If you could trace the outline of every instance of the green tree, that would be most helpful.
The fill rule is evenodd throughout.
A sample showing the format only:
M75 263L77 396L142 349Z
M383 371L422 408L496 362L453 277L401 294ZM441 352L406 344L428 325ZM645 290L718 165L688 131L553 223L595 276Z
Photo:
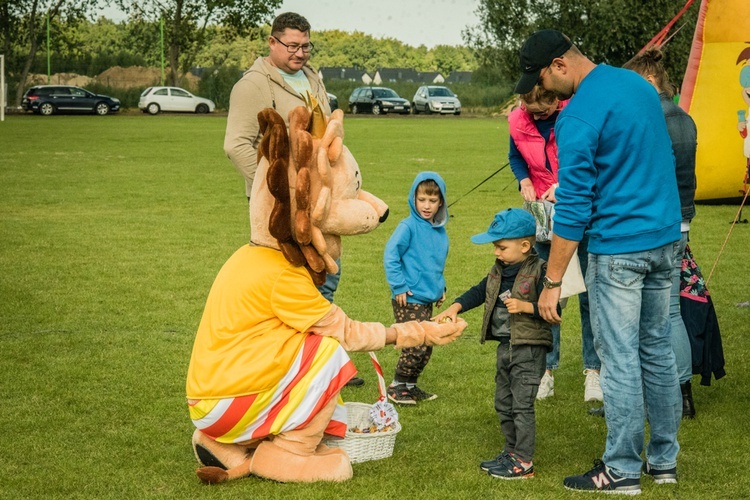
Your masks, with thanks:
M2 46L5 53L10 54L8 72L18 83L15 98L15 105L19 107L24 89L24 83L34 63L39 47L43 46L46 35L46 23L48 18L55 36L59 33L60 19L72 21L80 18L93 11L100 4L99 0L0 0L0 36L2 36Z
M163 18L166 42L168 49L169 72L168 81L174 85L177 81L179 70L186 71L192 66L197 55L205 45L208 26L222 26L227 30L225 34L228 38L248 34L250 29L270 20L274 11L280 6L282 0L115 0L116 4L133 19L156 23Z
M537 29L554 28L566 33L581 50L594 62L620 66L632 57L676 15L685 4L685 0L481 0L477 12L481 24L466 31L463 38L477 51L477 58L482 66L495 66L504 79L513 81L519 77L518 51L524 39ZM665 47L665 62L670 75L678 84L684 74L700 2L696 2L677 24L675 29L682 27Z

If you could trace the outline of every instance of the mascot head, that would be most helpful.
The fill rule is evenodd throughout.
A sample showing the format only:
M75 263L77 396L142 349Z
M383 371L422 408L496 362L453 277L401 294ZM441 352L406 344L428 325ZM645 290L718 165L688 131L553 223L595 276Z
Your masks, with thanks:
M294 108L289 115L289 131L280 115L269 107L258 114L262 138L258 149L259 160L251 200L251 242L258 245L279 249L290 263L296 266L306 266L317 286L324 284L326 273L335 273L339 270L336 261L342 253L340 236L368 233L387 219L388 207L382 200L362 190L362 178L357 162L343 143L343 112L337 109L328 120L313 101L309 107Z

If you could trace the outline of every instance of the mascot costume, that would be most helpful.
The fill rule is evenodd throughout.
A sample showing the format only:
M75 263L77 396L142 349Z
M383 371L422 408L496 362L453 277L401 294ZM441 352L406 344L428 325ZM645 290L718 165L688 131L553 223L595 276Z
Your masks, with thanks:
M393 343L397 348L446 344L456 339L467 325L462 319L455 323L416 322L399 323L389 326L352 320L337 306L328 302L315 287L325 281L326 273L336 273L342 235L366 234L386 219L389 209L379 198L361 190L362 181L357 162L343 143L343 113L337 109L328 120L314 101L289 113L289 132L282 118L271 107L258 114L262 137L259 147L260 160L251 198L251 242L234 253L222 267L210 291L194 343L186 384L190 416L196 428L192 441L195 454L202 466L196 473L203 483L216 483L252 475L283 482L345 481L353 475L347 452L320 444L324 434L343 437L346 431L346 413L339 391L357 372L346 351L372 351Z

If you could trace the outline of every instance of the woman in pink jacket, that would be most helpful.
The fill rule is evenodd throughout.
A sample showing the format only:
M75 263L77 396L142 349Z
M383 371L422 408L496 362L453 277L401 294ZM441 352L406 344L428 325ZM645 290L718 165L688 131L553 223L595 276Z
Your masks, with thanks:
M521 195L525 201L545 200L554 203L557 184L558 158L554 127L559 113L566 105L568 101L559 101L553 93L536 86L530 93L519 96L522 104L509 115L510 146L509 151L509 163L519 185ZM588 295L584 292L579 297L582 331L582 350L585 379L584 401L602 401L602 394L599 382L600 361L593 346L593 336L589 318ZM553 350L547 354L547 369L540 383L537 399L542 399L554 395L554 379L552 371L558 367L560 358L560 325L552 325L553 341ZM586 250L586 244L588 239L585 235L578 251L581 268L585 274L588 257ZM535 248L540 256L545 260L549 259L550 242L537 242Z

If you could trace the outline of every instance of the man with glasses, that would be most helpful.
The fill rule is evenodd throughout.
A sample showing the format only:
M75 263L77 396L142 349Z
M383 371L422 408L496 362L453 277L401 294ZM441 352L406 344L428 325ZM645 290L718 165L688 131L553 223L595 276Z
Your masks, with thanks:
M290 12L278 15L273 22L270 35L268 39L269 53L268 57L259 57L232 89L224 145L225 153L245 179L246 195L249 201L257 165L257 150L261 137L257 115L263 109L273 107L286 122L289 112L296 107L305 105L305 98L308 93L318 101L326 115L330 115L330 108L325 87L313 68L307 64L314 47L310 39L310 24L303 16Z
M565 488L623 494L639 494L642 471L658 483L677 483L676 464L678 450L677 433L681 417L682 402L671 338L669 308L673 252L680 239L681 212L671 143L658 95L652 86L635 72L591 62L558 30L541 30L531 35L519 51L522 75L515 92L525 94L537 84L555 93L559 99L572 99L559 115L556 125L559 163L553 237L544 290L538 300L539 313L550 323L560 323L557 307L563 274L586 230L589 237L589 260L585 279L590 301L590 316L596 350L602 362L601 377L607 432L604 454L586 474L564 478ZM644 419L651 426L645 464L641 459L645 438Z
M331 111L325 87L315 71L307 62L315 46L310 40L310 23L302 16L292 11L278 15L273 22L268 40L269 52L268 57L259 57L232 89L224 145L225 152L234 165L244 177L247 199L251 203L251 192L257 166L257 150L261 137L257 115L262 109L273 107L289 127L288 118L289 112L296 107L305 106L309 95L315 98L326 115L330 115ZM341 265L339 260L339 273L327 276L326 283L319 288L323 296L331 302L339 282ZM364 380L355 376L347 385L358 386L364 384Z

